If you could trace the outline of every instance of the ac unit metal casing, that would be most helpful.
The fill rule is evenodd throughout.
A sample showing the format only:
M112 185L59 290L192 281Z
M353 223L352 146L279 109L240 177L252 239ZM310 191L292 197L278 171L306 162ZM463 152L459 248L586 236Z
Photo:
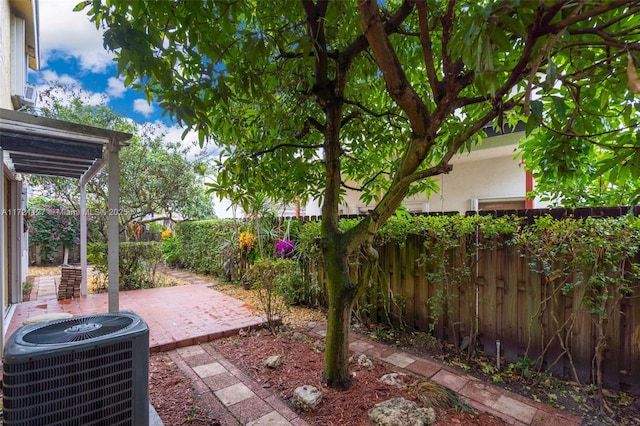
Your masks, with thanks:
M149 425L148 371L149 355L149 328L142 318L131 312L124 311L72 318L25 326L19 329L10 337L5 349L3 367L3 412L5 425Z

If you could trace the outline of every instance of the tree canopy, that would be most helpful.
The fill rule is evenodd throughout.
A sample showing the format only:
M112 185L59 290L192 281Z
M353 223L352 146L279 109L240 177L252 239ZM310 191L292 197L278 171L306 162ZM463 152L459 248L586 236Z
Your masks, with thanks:
M125 233L129 224L159 219L201 219L214 217L213 205L210 197L205 192L204 179L199 172L203 159L188 160L187 155L188 151L179 144L163 141L161 137L121 116L106 106L84 106L80 98L76 93L68 103L54 97L47 98L48 107L42 109L45 115L68 121L81 123L109 129L129 132L134 134L128 145L120 151L120 177L121 181L120 202L120 222ZM43 176L33 176L30 182L47 195L62 199L79 210L79 188L77 182L71 179ZM87 184L87 201L89 210L98 222L106 217L108 168L105 168Z
M224 148L217 166L217 183L212 189L229 197L262 191L284 201L312 196L323 199L321 247L329 277L329 312L324 378L329 385L348 386L348 331L351 307L367 280L349 277L348 258L359 255L362 261L374 261L377 255L370 245L372 235L395 211L407 194L424 191L434 185L429 178L450 171L453 155L481 143L487 125L499 131L506 125L525 121L529 135L537 131L541 138L533 144L544 152L549 142L549 161L580 160L580 144L601 134L599 120L612 137L606 139L617 159L628 150L638 156L638 141L628 137L637 127L637 113L625 107L634 99L626 88L627 57L639 54L640 1L516 1L334 0L188 1L176 2L93 0L78 4L98 26L104 26L104 47L115 52L119 70L127 84L139 89L187 128L198 130L202 143L210 139ZM376 207L354 227L344 232L338 228L338 207L346 182L362 191L362 199L375 201ZM632 165L618 162L615 167Z

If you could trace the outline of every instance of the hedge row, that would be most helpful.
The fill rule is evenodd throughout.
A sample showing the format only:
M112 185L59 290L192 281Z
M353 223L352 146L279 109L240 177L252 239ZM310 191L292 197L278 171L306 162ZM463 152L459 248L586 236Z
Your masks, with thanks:
M226 258L225 254L234 251L238 244L238 238L241 223L233 220L216 219L200 221L188 221L177 224L175 231L175 249L177 253L177 263L186 268L199 273L218 276L223 274Z

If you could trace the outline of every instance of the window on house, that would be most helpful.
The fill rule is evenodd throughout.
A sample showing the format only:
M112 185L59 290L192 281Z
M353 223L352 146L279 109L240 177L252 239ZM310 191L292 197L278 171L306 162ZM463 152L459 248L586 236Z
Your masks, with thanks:
M525 209L525 198L521 199L495 200L478 200L478 211L489 210L506 210L521 209Z

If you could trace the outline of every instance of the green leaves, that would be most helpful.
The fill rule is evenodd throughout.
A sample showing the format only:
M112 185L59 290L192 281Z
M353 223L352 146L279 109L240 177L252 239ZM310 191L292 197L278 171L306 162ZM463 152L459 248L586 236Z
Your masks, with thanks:
M50 262L61 254L60 250L64 247L70 251L79 244L80 229L79 224L79 212L69 203L64 203L55 199L48 199L41 197L37 197L30 200L28 208L27 222L29 229L29 247L37 247L43 261Z
M139 220L148 215L162 216L168 218L197 219L213 217L214 213L211 199L205 192L202 174L197 174L187 156L187 150L174 141L163 140L152 134L154 129L150 129L148 134L105 106L83 106L78 93L71 93L72 100L68 106L55 97L49 99L53 107L43 111L46 116L134 134L127 147L119 150L121 182L120 205L124 214L119 218L122 225ZM50 196L75 201L79 199L77 183L69 179L59 179L48 177L34 177L33 184L41 186ZM101 214L106 214L107 180L108 172L105 167L87 186L89 203ZM65 87L60 88L67 91Z

